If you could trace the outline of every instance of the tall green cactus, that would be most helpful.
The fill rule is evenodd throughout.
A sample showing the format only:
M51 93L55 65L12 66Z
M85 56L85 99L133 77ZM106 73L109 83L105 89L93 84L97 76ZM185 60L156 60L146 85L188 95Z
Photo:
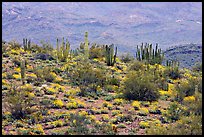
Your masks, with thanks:
M85 45L84 50L85 58L88 59L89 57L89 50L88 43L89 45L88 40L88 32L85 32Z
M24 39L23 37L23 47L25 51L29 50L27 51L31 50L31 40L26 39L28 38Z
M25 60L21 60L20 66L21 72L21 77L22 83L24 86L25 82Z
M63 36L62 43L63 44L59 45L59 41L57 37L57 45L56 49L57 47L56 51L57 49L57 53L56 56L57 54L57 58L59 61L66 62L68 60L70 51L70 44L66 38L66 43L64 42L64 38Z
M142 42L142 46L141 44L140 49L139 49L137 44L136 55L136 59L140 61L144 61L148 63L153 65L154 64L161 64L163 60L164 55L161 50L162 49L158 49L158 44L156 44L156 48L154 49L152 48L152 44L147 44L146 42L145 47L143 44Z
M114 65L116 62L117 48L116 46L115 51L115 55L114 52L114 45L113 44L109 46L107 45L106 44L105 52L106 62L108 66L114 66Z
M174 79L178 78L180 76L179 71L179 61L173 60L167 60L166 63L166 65L169 71L169 76Z

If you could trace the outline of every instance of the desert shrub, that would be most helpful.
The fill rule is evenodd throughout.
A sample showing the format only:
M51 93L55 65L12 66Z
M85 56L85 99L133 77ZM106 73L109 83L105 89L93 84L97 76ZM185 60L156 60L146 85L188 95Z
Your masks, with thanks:
M140 108L139 113L137 113L141 116L147 116L149 114L149 110L146 108Z
M139 127L143 129L151 127L150 126L148 121L142 121L139 123Z
M180 83L176 84L175 88L177 92L177 95L175 99L180 102L182 101L184 97L191 96L195 93L195 88L196 84L195 81L194 81L191 79L184 79L186 80L181 80Z
M150 125L150 129L149 127L146 131L147 135L202 135L202 116L197 116L193 115L188 117L182 116L181 119L174 123L174 125L169 124L167 125L156 126L154 125Z
M192 68L192 70L196 72L200 72L201 71L202 73L202 63L196 63Z
M18 57L14 57L13 60L12 60L15 66L20 67L20 58Z
M140 102L138 101L133 101L131 105L133 106L135 110L139 110L140 108Z
M140 61L135 60L135 61L132 62L129 68L129 71L134 70L134 71L143 70L145 69L144 63L143 63Z
M9 92L9 93L3 102L5 102L7 104L7 108L11 113L13 117L17 119L22 118L24 118L28 115L26 114L30 114L30 108L37 103L38 103L38 102L37 98L31 98L29 97L27 92L20 87L19 87L15 85L11 85L11 87L8 92Z
M134 57L132 56L128 53L127 54L123 54L121 57L121 61L125 63L128 63L134 60Z
M198 90L201 94L202 92L202 77L198 77L198 84L197 82Z
M167 121L172 122L174 122L180 119L180 118L184 113L184 108L181 106L182 105L176 102L171 102L167 109L166 113L161 114L167 118Z
M92 59L96 58L100 58L104 57L104 48L102 46L94 44L94 46L93 44L89 51L89 58Z
M89 132L89 127L88 129L89 122L87 118L85 118L87 117L82 115L76 114L71 114L70 117L71 121L70 122L70 129L67 129L69 130L65 133L67 134L71 134L69 133L74 134L81 135L88 134Z
M164 72L165 75L166 73L166 76L170 77L172 79L177 79L181 77L181 73L179 69L177 68L173 68L173 69L169 67L167 67Z
M201 93L197 91L196 91L194 95L195 96L189 96L184 98L183 103L187 108L186 112L187 114L202 115L202 93Z
M120 86L120 80L116 77L112 76L114 77L110 77L107 81L108 84L113 85Z
M10 44L11 49L17 50L21 48L21 46L18 42L14 41L12 41L7 44Z
M157 92L157 87L153 80L153 75L149 73L144 73L140 71L132 71L127 74L127 75L124 82L124 86L123 93L125 98L131 100L149 101L153 101L158 99L159 97L159 92Z
M37 76L38 80L42 81L46 80L48 82L52 82L57 76L53 71L52 73L53 69L53 68L48 66L44 67L40 66L41 67L36 67L34 70L35 75Z
M85 96L86 92L94 92L96 93L98 87L103 87L106 81L106 78L105 71L104 71L100 68L93 68L90 63L80 63L77 67L74 72L71 72L72 78L71 76L71 81L77 85L78 85L81 90L80 94L78 95Z

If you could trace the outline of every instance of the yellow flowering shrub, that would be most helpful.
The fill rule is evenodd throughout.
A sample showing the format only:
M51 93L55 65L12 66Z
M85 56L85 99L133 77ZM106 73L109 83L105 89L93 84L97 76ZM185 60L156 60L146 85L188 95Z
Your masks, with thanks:
M17 55L21 54L20 53L19 51L12 49L11 48L10 54Z
M190 72L186 72L186 74L185 72L183 76L186 78L192 78L192 74L191 76Z
M149 122L145 121L141 121L139 124L139 127L143 129L148 128L150 127Z
M13 74L14 79L20 80L21 79L21 75L19 74Z
M140 102L138 101L133 101L131 105L133 106L135 110L139 110L140 108Z
M113 100L113 105L120 105L125 101L123 99L119 99L117 98Z
M34 128L34 131L32 132L34 132L41 135L45 135L43 128L41 124L37 124Z
M44 92L49 95L53 95L53 94L57 93L57 90L53 88L49 87L51 88L46 88L48 89Z
M183 101L186 103L196 102L195 101L195 97L193 96L186 96L188 97L184 97Z
M29 71L33 70L33 66L31 65L26 65L27 70Z
M170 97L171 96L171 92L162 90L159 90L159 92L161 96L165 96Z
M78 108L78 106L77 102L69 102L66 104L66 108L69 109L74 109Z
M35 94L33 93L29 93L28 96L30 98L34 98L35 96Z
M20 67L16 67L15 69L14 67L14 71L18 72L19 74L21 71Z
M83 110L78 112L79 116L87 116L88 114L89 113Z
M2 80L2 85L8 85L8 84L7 80L3 79Z
M122 112L119 110L112 110L112 116L114 116L120 114Z
M27 77L30 77L36 79L37 77L37 75L33 73L26 74Z
M57 76L54 80L54 82L59 83L63 81L63 80L64 79L59 76Z
M143 116L147 116L148 113L149 115L149 110L146 108L141 108L139 112L139 115Z
M22 89L26 91L30 91L29 92L33 91L33 86L30 84L26 84L20 87L22 88Z
M55 78L58 76L53 72L50 72L50 75Z
M53 103L53 106L58 108L62 108L64 104L63 105L63 101L58 99L59 100L55 100Z
M2 77L3 79L7 77L7 74L6 73L2 73Z
M76 99L75 101L76 101L78 108L84 108L86 106L85 102L84 102L80 100Z
M110 121L108 120L110 119L108 114L102 114L102 121L106 122Z
M123 122L125 119L125 115L123 114L118 114L116 115L117 121L118 122Z
M111 110L113 109L113 105L110 103L108 103L107 106L108 109Z
M63 121L62 120L58 120L53 122L52 121L52 125L54 125L54 127L62 127L63 125Z

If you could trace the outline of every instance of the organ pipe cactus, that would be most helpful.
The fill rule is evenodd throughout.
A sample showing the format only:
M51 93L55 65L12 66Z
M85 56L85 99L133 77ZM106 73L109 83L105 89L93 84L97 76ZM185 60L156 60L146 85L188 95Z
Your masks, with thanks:
M179 76L180 78L179 69L179 61L173 60L167 60L166 63L166 65L169 71L169 76L174 79L178 78Z
M116 46L115 51L115 55L114 52L114 45L113 44L109 46L107 44L106 46L105 50L106 48L105 52L106 62L108 66L114 66L114 65L116 62L117 48Z
M63 36L62 43L63 44L59 45L59 39L57 39L57 44L56 49L57 47L56 51L57 49L57 53L56 56L57 54L57 59L60 61L66 62L68 59L70 51L70 44L66 38L66 43L64 42L64 38Z
M137 44L136 53L136 59L140 61L144 61L148 63L153 65L154 64L161 64L163 60L164 55L161 50L161 49L162 48L158 49L158 44L156 44L156 48L154 49L152 48L152 44L147 44L146 42L145 47L143 44L142 42L142 44L139 49Z
M28 38L24 39L23 37L23 47L25 51L27 50L31 50L31 40L26 39Z

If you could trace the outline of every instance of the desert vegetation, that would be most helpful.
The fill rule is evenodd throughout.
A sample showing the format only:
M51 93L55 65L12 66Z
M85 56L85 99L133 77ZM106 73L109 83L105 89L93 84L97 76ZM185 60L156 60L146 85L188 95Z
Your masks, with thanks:
M202 135L202 64L196 64L192 70L185 68L179 68L179 60L168 60L164 63L165 56L158 44L154 45L146 43L136 46L135 57L128 54L121 56L117 55L117 46L112 44L110 45L91 43L88 38L88 32L85 32L84 40L77 49L72 49L68 39L58 38L55 46L48 43L42 43L42 45L37 45L25 38L22 45L16 42L2 42L2 134L7 135L102 135L185 135Z

